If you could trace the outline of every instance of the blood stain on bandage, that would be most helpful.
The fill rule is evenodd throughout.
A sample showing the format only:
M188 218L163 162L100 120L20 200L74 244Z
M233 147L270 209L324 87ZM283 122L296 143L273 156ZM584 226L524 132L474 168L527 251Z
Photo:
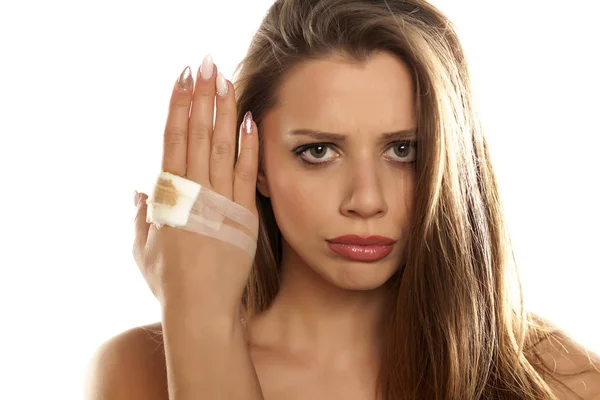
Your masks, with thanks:
M153 194L153 202L173 206L177 203L178 195L177 190L171 179L170 180L159 178Z

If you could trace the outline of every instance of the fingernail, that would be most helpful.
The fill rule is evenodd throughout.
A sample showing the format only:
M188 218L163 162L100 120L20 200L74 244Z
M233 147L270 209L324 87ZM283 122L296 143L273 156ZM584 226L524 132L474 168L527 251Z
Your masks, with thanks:
M178 88L181 90L186 91L190 89L192 85L192 81L191 70L189 66L187 66L182 72L179 77L177 81Z
M247 135L251 134L252 130L252 121L253 123L252 115L250 111L249 111L245 114L243 122L244 124L244 128Z
M217 94L222 97L226 95L227 95L229 89L228 86L227 82L225 78L221 72L219 72L217 77L216 86L217 90Z
M134 191L134 206L138 206L141 195L136 191Z
M211 55L206 55L200 67L201 77L203 80L207 80L211 78L213 73L214 65L213 60Z

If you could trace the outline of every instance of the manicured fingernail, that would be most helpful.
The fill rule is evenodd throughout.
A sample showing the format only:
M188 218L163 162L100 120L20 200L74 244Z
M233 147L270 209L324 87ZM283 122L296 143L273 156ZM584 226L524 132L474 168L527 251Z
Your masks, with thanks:
M245 131L248 135L252 133L252 121L253 123L252 115L250 111L249 111L245 114L243 122Z
M206 55L200 67L201 77L203 80L207 80L211 78L213 73L214 65L213 60L211 55Z
M137 208L141 195L136 191L134 191L134 206L136 206Z
M229 89L228 86L227 82L225 78L221 72L219 72L217 78L216 84L217 94L222 97L223 97L227 94Z
M181 90L186 91L190 89L192 85L192 81L193 81L191 74L191 70L189 66L187 66L182 72L179 77L177 81L178 88Z

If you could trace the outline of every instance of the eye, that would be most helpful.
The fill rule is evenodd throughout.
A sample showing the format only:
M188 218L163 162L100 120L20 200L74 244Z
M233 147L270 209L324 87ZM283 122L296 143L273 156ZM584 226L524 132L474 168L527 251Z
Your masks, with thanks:
M390 146L390 150L394 150L394 155L400 158L400 161L396 162L406 163L410 163L415 162L416 158L416 141L412 140L405 140L403 141L395 142Z
M330 143L315 143L301 146L291 151L298 156L299 161L308 166L316 166L329 163L331 159L337 157L332 157L328 161L326 157L327 150L335 146ZM391 143L388 147L388 150L392 150L391 161L399 164L414 163L416 158L416 140L404 140ZM319 160L327 160L325 161L317 161Z
M300 157L300 160L305 162L309 164L320 164L328 162L326 161L313 161L316 160L321 160L325 159L325 155L327 154L327 150L330 149L330 145L325 143L315 143L317 144L306 145L299 148L295 153L301 156L306 154L309 158L304 157Z

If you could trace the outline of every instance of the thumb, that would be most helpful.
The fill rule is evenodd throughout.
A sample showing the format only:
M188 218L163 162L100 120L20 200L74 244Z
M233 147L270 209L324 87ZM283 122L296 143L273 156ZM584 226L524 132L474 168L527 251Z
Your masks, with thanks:
M147 214L147 206L146 201L148 197L146 194L136 191L135 200L134 198L137 208L137 212L134 221L135 230L135 234L134 245L135 249L143 249L146 243L150 224L146 222Z

